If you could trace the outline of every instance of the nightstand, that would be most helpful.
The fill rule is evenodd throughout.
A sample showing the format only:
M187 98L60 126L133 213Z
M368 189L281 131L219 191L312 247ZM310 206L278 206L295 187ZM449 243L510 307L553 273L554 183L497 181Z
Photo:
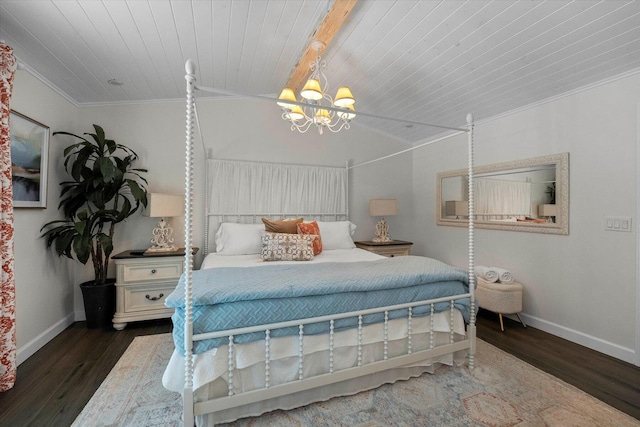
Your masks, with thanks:
M184 252L162 253L145 255L143 250L138 251L125 251L112 257L116 266L116 311L113 318L113 325L116 330L121 330L125 328L128 322L171 317L174 311L164 305L165 299L175 288L184 269Z
M410 255L410 249L413 244L412 242L398 240L394 240L390 242L357 241L355 243L356 247L387 257L404 256Z

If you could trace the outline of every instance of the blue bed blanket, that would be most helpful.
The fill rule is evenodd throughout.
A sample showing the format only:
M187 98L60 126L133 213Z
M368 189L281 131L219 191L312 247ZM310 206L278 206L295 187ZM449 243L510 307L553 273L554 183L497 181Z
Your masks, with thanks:
M430 258L414 256L405 256L372 261L300 265L276 264L258 267L227 267L193 271L193 333L195 334L347 312L468 293L468 272ZM167 307L174 308L174 342L180 354L184 356L184 274L173 293L168 296L165 303ZM227 343L227 337L194 342L194 353L200 353ZM328 322L305 326L304 334L326 333L329 329ZM334 328L337 331L357 326L357 317L335 321ZM234 336L234 342L242 343L264 338L264 332ZM456 301L455 305L468 322L470 310L468 297ZM298 334L298 328L286 328L271 331L272 337ZM364 325L382 321L382 314L363 316ZM414 308L413 316L430 314L430 307ZM407 316L406 310L397 310L388 314L390 319ZM440 303L435 306L436 312L449 309L449 303Z

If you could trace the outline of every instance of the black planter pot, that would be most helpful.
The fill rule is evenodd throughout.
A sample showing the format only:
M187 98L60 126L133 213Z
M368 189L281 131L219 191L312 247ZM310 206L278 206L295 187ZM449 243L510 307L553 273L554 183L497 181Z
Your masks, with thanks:
M82 291L87 325L88 328L111 328L112 322L115 311L116 289L114 284L116 279L110 279L106 284L100 285L96 285L94 281L85 282L80 285Z

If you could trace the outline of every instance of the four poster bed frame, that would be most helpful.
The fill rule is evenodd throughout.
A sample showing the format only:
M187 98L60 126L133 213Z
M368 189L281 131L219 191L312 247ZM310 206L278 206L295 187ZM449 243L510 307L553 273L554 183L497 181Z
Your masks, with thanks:
M397 368L407 367L448 354L463 351L467 352L467 362L470 369L474 367L475 342L476 338L475 319L474 226L473 171L474 155L473 150L473 117L467 114L467 129L461 129L416 122L412 123L459 131L452 136L465 132L468 136L469 210L468 243L468 293L447 297L359 311L225 331L193 334L193 242L192 238L193 220L193 198L194 128L197 124L194 92L198 90L209 92L230 94L226 91L196 86L195 63L189 59L186 64L186 80L185 215L185 267L183 276L184 284L184 351L183 426L192 426L196 415L208 414L284 396L291 396L304 391L332 385L342 381L370 376ZM306 378L302 375L303 352L302 343L304 325L321 322L332 322L349 317L361 318L372 313L384 313L384 358L370 363L360 363L350 368L333 371L333 327L330 333L329 363L330 368L328 373ZM194 342L215 338L229 339L229 392L226 396L203 402L194 402L193 378L194 374ZM265 334L266 359L264 388L236 394L233 390L232 353L234 336L256 332ZM269 386L269 330L284 327L295 327L300 329L300 352L298 356L301 373L295 381ZM431 306L432 314L434 304L448 302L451 307L451 339L444 345L434 345L432 325L431 330L431 344L427 343L428 348L412 350L411 311L419 306ZM409 314L406 320L408 327L408 352L399 356L387 355L387 315L391 310L405 309ZM455 342L453 335L453 301L467 297L470 301L470 314L465 337ZM276 101L270 97L242 94L250 97ZM381 117L359 112L363 116ZM362 328L361 321L358 330L358 338ZM358 356L361 350L358 340ZM206 224L210 223L207 212ZM206 235L207 243L210 236Z

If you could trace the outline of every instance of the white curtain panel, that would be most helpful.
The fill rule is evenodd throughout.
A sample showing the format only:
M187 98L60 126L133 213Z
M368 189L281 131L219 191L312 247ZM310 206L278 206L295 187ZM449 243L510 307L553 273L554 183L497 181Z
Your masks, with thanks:
M209 159L208 167L209 214L245 214L250 213L273 214L283 213L296 214L326 214L345 213L347 209L347 168L266 163Z
M495 220L504 219L514 216L523 216L531 214L531 184L527 182L521 182L490 179L481 179L474 179L475 203L475 211L481 220Z

